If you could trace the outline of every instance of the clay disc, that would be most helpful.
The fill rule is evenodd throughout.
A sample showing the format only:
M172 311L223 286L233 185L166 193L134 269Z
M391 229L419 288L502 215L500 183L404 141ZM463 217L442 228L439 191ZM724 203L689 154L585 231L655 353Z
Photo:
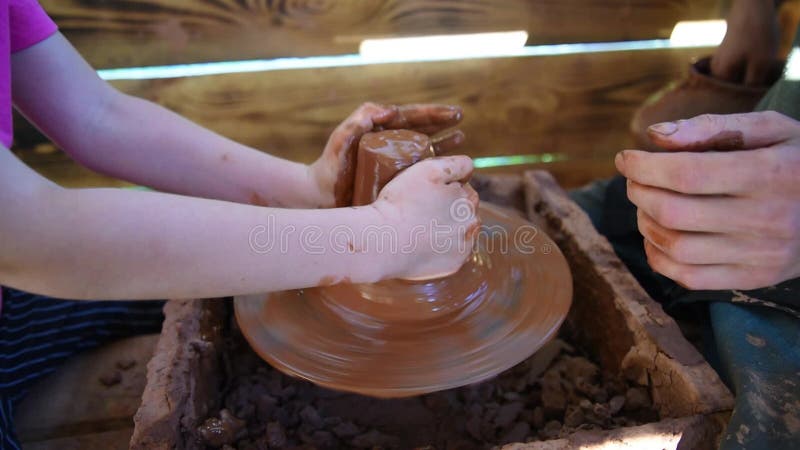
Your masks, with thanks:
M481 228L473 254L458 273L446 278L426 281L390 280L374 284L349 284L235 297L235 313L240 328L254 350L275 368L325 387L379 397L403 397L452 388L485 380L523 361L554 336L569 310L572 294L572 279L566 260L555 244L542 232L521 218L491 205L480 204Z

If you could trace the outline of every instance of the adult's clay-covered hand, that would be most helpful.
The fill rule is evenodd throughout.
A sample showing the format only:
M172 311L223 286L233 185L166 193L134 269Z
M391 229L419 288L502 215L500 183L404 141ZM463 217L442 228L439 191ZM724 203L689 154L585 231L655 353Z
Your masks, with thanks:
M455 106L430 104L404 105L400 106L371 103L364 103L333 131L320 158L309 167L309 173L312 180L319 187L320 207L349 206L352 200L355 165L355 159L359 140L365 133L389 129L407 129L431 135L455 126L461 121L462 113L461 108ZM445 150L459 145L464 139L462 132L456 131L436 145Z
M449 275L457 271L471 252L480 224L477 214L478 194L468 183L473 170L472 160L465 156L452 156L427 159L415 164L402 172L382 189L377 199L372 205L392 228L397 237L398 250L393 258L395 272L389 277L412 279L429 278Z
M769 111L732 115L702 115L689 120L656 124L649 128L650 137L661 147L673 151L668 153L652 153L635 150L625 150L617 155L615 161L618 169L628 180L628 197L638 208L638 226L643 236L649 263L654 270L691 289L753 289L769 286L800 276L800 123L779 113Z
M750 86L762 86L769 83L768 78L777 56L780 38L780 33L774 0L735 0L728 16L728 28L723 41L712 56L711 63L711 74L718 78Z

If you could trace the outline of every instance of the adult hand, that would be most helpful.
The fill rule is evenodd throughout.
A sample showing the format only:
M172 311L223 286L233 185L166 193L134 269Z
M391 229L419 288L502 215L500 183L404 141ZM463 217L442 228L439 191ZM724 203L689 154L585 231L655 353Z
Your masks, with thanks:
M397 106L372 103L364 103L333 131L320 158L309 167L309 174L312 181L319 189L320 207L349 206L352 200L356 153L360 139L365 133L389 129L408 129L426 134L433 135L458 124L463 116L460 107L446 105L426 104ZM437 151L445 151L460 144L464 138L463 132L455 131L436 144Z
M618 169L628 180L628 197L638 208L638 227L645 239L645 249L651 268L690 289L754 289L772 285L800 276L800 123L779 113L770 111L733 115L702 115L689 120L656 124L649 128L650 136L656 144L674 153L651 153L627 149L616 156L615 162Z
M780 32L774 0L735 0L728 16L728 28L723 41L712 56L711 63L711 71L713 76L736 83L742 83L748 86L762 86L770 83L769 76L775 63L780 41Z
M390 276L396 278L417 279L446 276L457 271L471 252L480 224L477 214L478 194L468 183L473 167L471 159L465 156L450 156L423 160L403 171L382 189L373 205L398 235L399 254L391 255L394 271Z

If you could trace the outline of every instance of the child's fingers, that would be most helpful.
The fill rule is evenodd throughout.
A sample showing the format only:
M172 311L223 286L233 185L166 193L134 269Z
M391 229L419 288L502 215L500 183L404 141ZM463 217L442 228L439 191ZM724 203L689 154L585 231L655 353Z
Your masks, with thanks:
M431 143L433 147L435 155L439 156L443 155L457 147L463 143L465 139L465 135L461 130L455 129L450 129L435 135L431 137Z
M463 155L454 156L431 158L423 161L417 164L432 169L433 174L430 180L436 183L442 183L447 184L455 182L464 183L469 179L473 171L473 166L472 159Z
M460 107L448 105L428 104L419 104L417 105L407 105L399 106L396 115L383 123L379 123L386 129L410 129L429 134L457 125L462 120L462 111Z

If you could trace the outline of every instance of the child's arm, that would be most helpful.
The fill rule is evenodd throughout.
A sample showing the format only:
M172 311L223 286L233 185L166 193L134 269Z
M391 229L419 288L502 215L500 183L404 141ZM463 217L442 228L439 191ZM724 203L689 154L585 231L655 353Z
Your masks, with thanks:
M12 56L13 94L16 106L55 142L75 159L96 171L168 192L267 206L313 208L334 206L333 189L339 160L336 156L351 142L378 125L391 125L396 109L367 104L358 110L333 133L322 157L312 166L283 160L234 142L201 127L153 103L120 93L100 78L59 32L42 42ZM431 105L420 105L409 114L412 123L398 121L398 126L423 129L430 133L455 125L460 119L460 111L456 108Z
M37 174L0 146L0 282L20 289L61 297L87 299L199 298L306 287L349 279L354 282L371 282L388 277L414 277L454 271L461 265L473 241L465 233L476 221L457 222L449 216L450 204L465 198L477 204L475 193L460 183L473 169L468 157L437 158L419 163L395 178L380 194L385 197L366 207L317 210L276 209L157 193L114 189L62 189ZM436 248L425 239L433 234L414 227L436 224L439 235ZM397 240L381 247L369 239L387 232ZM443 251L441 239L450 240L451 246Z

